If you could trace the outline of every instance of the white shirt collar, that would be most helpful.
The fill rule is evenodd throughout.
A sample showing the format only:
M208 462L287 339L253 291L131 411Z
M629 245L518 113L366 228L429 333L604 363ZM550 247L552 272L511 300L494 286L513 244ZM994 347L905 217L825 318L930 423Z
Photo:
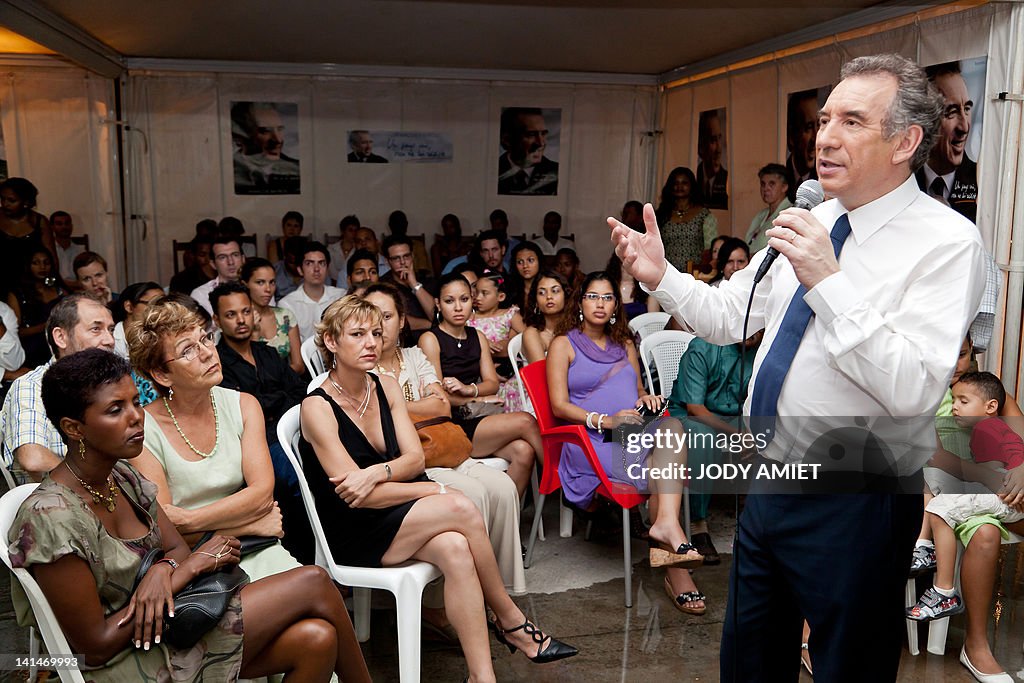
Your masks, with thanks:
M824 207L818 217L825 225L826 229L831 229L835 221L844 213L848 213L853 237L857 244L862 244L921 195L916 179L912 173L903 183L888 193L852 211L847 211L838 200L832 200L822 205Z

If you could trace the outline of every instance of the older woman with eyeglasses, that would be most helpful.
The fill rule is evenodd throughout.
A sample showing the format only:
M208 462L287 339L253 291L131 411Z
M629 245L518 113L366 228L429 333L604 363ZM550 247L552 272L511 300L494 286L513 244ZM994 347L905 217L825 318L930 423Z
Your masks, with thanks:
M136 462L137 469L158 487L158 501L184 538L192 543L208 531L233 536L282 537L282 514L273 498L274 476L260 405L253 396L220 387L222 372L212 334L206 332L198 315L168 297L151 302L143 319L128 324L127 335L133 367L152 381L161 397L146 407L145 448ZM243 557L240 564L254 581L301 565L278 542Z

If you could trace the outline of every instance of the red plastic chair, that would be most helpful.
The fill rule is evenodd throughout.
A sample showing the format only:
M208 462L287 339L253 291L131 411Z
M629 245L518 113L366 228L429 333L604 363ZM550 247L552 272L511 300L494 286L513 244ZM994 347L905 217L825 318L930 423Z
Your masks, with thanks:
M631 580L632 571L631 554L631 536L628 510L645 501L648 496L640 493L633 486L609 480L594 450L584 425L568 424L556 418L551 409L546 372L546 360L540 360L528 365L520 371L520 376L533 405L543 442L544 452L544 466L539 488L540 493L524 566L529 567L546 496L560 489L558 469L563 444L571 443L580 447L586 455L589 463L601 481L596 493L622 506L625 585L625 607L632 607Z

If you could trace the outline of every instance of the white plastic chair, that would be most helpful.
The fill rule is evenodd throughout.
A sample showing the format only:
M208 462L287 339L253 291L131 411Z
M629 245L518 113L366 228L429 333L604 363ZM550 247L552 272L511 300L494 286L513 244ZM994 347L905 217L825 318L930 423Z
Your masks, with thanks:
M315 540L316 564L327 570L335 582L353 587L356 637L361 642L368 641L370 632L370 589L384 589L395 595L398 632L399 675L401 683L417 683L420 679L421 639L421 605L422 591L427 584L442 575L437 567L426 562L409 561L395 567L381 568L352 567L335 563L298 457L298 442L300 434L300 406L294 406L280 418L277 428L279 441L297 475L300 490Z
M530 406L530 411L532 415L532 407L529 403L520 377L520 362L525 364L526 360L522 353L523 337L523 333L518 333L509 340L507 348L507 353L511 362L521 401L521 405L526 406Z
M649 334L664 330L671 317L668 313L660 311L640 314L628 322L629 326L632 331L639 336L642 342Z
M23 588L27 596L39 629L48 652L55 654L72 653L72 650L43 592L28 570L12 567L8 552L4 548L0 553L4 563L12 572ZM0 498L0 535L6 543L10 528L21 505L38 485L33 483L19 486L9 491ZM80 670L56 667L62 681L73 683L86 683ZM39 656L38 641L30 634L30 653L34 658ZM30 673L30 680L35 680L36 673L34 669Z
M653 333L644 338L641 343L639 352L649 388L653 392L666 397L670 395L675 381L678 375L679 363L682 356L694 335L687 332L672 330L666 330ZM651 359L654 363L658 374L658 385L655 389L650 369Z
M300 354L311 376L315 377L320 374L326 372L326 365L320 353L315 344L315 337L311 337L301 343Z

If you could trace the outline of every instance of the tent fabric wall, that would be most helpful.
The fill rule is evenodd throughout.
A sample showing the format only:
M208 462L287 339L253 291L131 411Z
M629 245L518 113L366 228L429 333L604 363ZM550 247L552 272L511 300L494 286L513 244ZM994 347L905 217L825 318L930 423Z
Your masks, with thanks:
M618 214L623 203L648 187L646 173L653 151L646 135L653 127L657 90L647 86L564 85L403 79L366 79L294 76L262 77L227 74L140 72L129 74L125 86L132 125L144 131L149 147L143 151L141 135L132 140L133 153L148 164L151 174L130 174L132 213L151 216L146 239L133 244L133 251L147 255L134 275L166 281L172 273L171 239L188 240L198 219L234 215L259 237L261 254L266 233L280 234L280 217L289 209L301 211L306 216L306 232L321 239L326 231L335 235L340 217L353 213L383 236L389 212L401 208L409 217L411 234L426 234L428 245L439 230L441 216L450 212L460 217L465 235L487 227L487 216L493 208L502 208L511 216L510 234L540 232L543 214L552 209L563 214L563 232L574 232L584 268L601 266L610 254L603 217ZM299 110L299 150L284 150L301 161L301 194L271 196L235 195L233 186L229 111L232 101L298 102ZM550 197L497 196L496 188L500 111L505 106L532 106L561 109L558 195ZM455 148L451 163L347 164L347 132L353 129L447 132Z
M25 177L34 183L39 191L37 211L46 215L60 209L71 214L78 234L88 233L91 248L106 257L110 268L112 285L115 289L122 283L124 257L116 160L116 126L110 122L114 117L114 82L73 67L9 67L0 90L0 107L9 176Z

